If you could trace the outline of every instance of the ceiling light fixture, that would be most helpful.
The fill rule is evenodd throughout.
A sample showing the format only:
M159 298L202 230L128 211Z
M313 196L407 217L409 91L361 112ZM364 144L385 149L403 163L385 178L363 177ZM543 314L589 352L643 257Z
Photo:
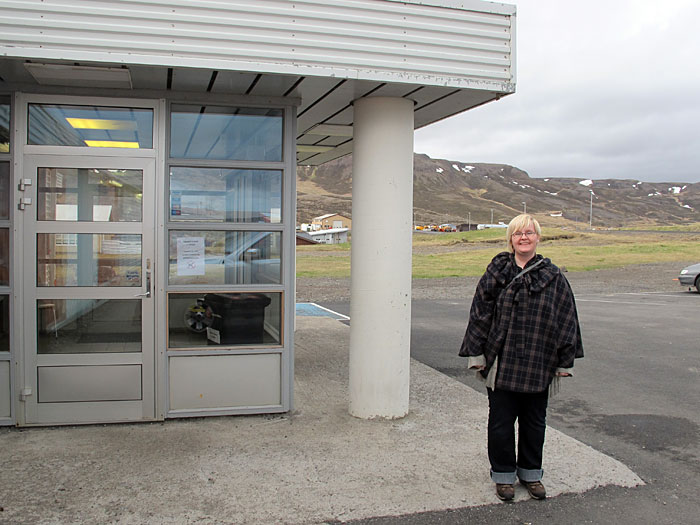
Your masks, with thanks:
M121 148L130 148L139 149L139 142L115 141L91 140L84 140L85 144L90 147L98 147Z
M112 130L137 130L137 122L132 121L101 119L90 119L82 118L66 117L66 119L73 128L78 129Z
M55 64L33 63L29 62L24 64L25 69L30 73L39 84L44 85L74 86L131 89L132 85L129 69L124 68L117 68Z

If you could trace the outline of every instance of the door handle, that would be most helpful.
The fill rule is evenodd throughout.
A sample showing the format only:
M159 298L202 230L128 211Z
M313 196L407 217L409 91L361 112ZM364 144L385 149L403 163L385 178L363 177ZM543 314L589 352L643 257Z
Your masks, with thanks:
M134 295L134 297L144 297L148 298L151 297L151 262L149 257L146 260L146 292Z

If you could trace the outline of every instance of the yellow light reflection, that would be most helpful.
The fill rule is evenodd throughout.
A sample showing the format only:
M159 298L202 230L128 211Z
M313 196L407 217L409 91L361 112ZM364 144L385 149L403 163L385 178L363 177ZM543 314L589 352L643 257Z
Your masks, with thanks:
M111 141L97 140L84 140L85 144L90 147L100 147L123 148L133 148L137 149L140 147L138 142Z
M8 153L9 151L9 143L0 143L0 153Z
M133 130L137 129L137 123L132 121L101 119L72 118L66 117L66 119L73 128L78 129L114 130Z

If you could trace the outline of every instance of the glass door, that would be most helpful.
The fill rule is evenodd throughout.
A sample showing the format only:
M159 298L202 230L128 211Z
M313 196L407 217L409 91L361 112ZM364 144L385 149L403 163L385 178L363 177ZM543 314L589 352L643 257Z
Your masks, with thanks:
M155 418L154 356L155 184L154 159L94 156L28 155L24 157L23 197L19 206L24 209L24 267L25 385L26 424L61 424L147 420Z

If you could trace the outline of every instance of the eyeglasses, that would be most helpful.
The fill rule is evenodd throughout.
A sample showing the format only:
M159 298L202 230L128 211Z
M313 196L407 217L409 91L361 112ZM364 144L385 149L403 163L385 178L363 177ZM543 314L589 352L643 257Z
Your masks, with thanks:
M538 234L534 231L529 231L523 232L517 231L519 232L513 232L512 237L520 239L523 235L529 238L531 238Z

